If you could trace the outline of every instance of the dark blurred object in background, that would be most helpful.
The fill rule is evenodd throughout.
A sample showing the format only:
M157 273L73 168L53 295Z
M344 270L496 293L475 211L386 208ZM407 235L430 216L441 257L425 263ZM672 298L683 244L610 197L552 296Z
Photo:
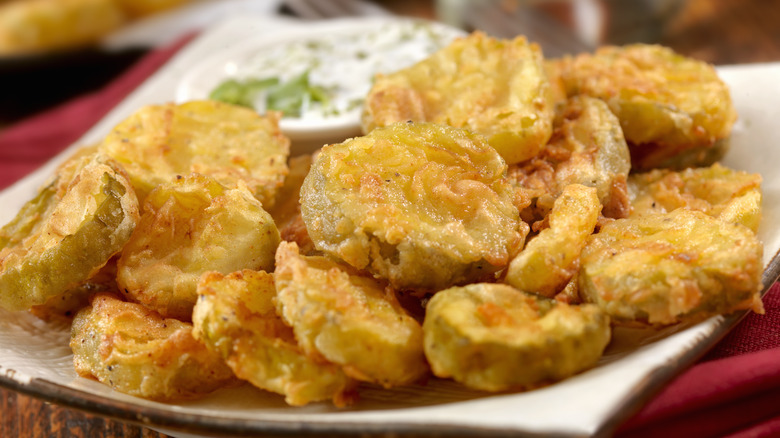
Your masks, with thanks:
M602 43L620 45L638 42L651 43L659 43L668 25L675 20L686 5L686 0L602 0L606 13L606 22Z
M100 89L140 58L146 49L131 49L110 53L96 49L80 49L41 56L35 55L0 58L0 126L8 124L53 106L84 93Z
M39 111L44 110L85 93L98 90L126 69L146 51L167 46L228 16L251 13L269 14L274 12L281 0L0 0L0 128Z
M559 56L606 44L657 43L670 47L679 53L714 64L726 64L780 61L780 0L435 0L437 15L441 20L468 29L480 28L497 37L508 38L522 34L541 43L546 56ZM394 13L402 8L391 5L410 3L411 0L379 1Z
M466 0L437 0L438 11L443 20L468 30L479 29L498 37L509 38L523 34L531 41L539 43L546 57L556 57L588 51L605 44L656 43L661 40L666 25L671 22L685 5L685 0L488 0L481 1Z
M780 61L780 0L686 0L684 7L666 27L659 42L672 48L681 53L715 64L731 64Z

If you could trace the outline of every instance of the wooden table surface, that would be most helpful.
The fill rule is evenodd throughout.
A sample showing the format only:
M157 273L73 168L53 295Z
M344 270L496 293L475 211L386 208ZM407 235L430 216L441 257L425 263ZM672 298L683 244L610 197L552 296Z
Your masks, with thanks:
M659 42L671 47L680 53L716 64L727 64L774 61L780 60L780 0L689 0L680 12L667 24ZM0 387L0 437L52 437L160 438L166 436L146 428L117 421L55 405ZM387 8L400 14L433 17L433 3L410 0L389 1L380 1ZM509 6L516 2L506 1Z

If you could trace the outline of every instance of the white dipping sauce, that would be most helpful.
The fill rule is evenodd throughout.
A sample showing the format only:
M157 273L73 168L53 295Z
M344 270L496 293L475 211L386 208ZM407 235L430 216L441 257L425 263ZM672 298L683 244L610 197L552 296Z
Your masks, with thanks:
M266 47L253 53L239 63L233 62L225 66L226 76L239 80L276 77L283 83L308 71L310 84L324 89L329 99L325 105L315 102L305 103L299 118L310 121L359 114L364 99L369 91L376 73L391 73L420 61L447 45L455 38L462 35L461 31L438 24L424 21L400 20L396 22L389 22L360 33L336 33L285 42L279 45ZM264 97L257 100L255 107L260 113L265 110Z

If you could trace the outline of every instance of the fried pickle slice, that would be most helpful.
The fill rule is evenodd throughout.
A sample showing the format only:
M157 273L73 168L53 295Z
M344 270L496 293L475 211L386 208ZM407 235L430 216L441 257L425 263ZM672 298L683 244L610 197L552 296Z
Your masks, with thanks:
M378 128L367 135L324 147L314 162L301 190L301 212L309 234L317 249L336 257L359 269L366 269L389 280L394 287L438 290L456 284L475 280L504 267L520 249L528 230L527 224L519 220L520 193L505 180L506 164L481 136L462 129L428 123L400 123L388 127Z
M91 306L80 311L73 320L70 345L73 351L75 371L83 377L92 377L120 392L144 398L163 401L192 398L204 395L237 381L231 371L218 355L210 351L192 336L192 325L175 319L167 319L141 305L122 301L111 293L99 293L92 299Z
M549 217L549 226L529 241L524 249L510 263L505 278L505 282L525 292L535 293L551 298L563 289L578 269L580 253L588 238L592 234L597 223L601 206L595 188L573 184L564 188L563 192L556 200Z
M547 76L550 86L553 105L555 107L565 104L567 97L566 89L561 76L562 63L557 59L544 59L543 64L544 70Z
M718 160L725 151L736 116L728 88L711 65L678 54L668 48L656 45L634 44L620 47L612 46L602 47L592 54L584 54L560 60L560 77L569 96L583 94L603 99L619 119L630 148L633 168L637 170L646 170L660 167L681 168L708 165Z
M115 3L118 4L127 15L133 18L143 17L151 15L175 8L187 4L193 0L111 0Z
M629 178L634 214L664 213L683 207L700 211L728 222L738 222L756 232L761 219L761 204L762 198L761 185L762 177L758 174L733 170L716 163L709 167L686 169L680 172L663 169L659 169L644 173L634 174Z
M631 167L631 158L618 120L602 100L585 96L577 96L569 99L556 110L553 134L549 142L538 156L526 162L510 166L508 176L513 184L528 191L534 201L531 206L522 212L523 219L531 223L545 219L555 200L567 185L580 184L596 188L599 200L603 206L602 215L611 218L627 217L631 208L627 191L627 180Z
M289 172L284 181L283 185L277 194L277 199L272 207L267 209L273 218L279 228L290 222L294 221L296 216L300 215L300 193L303 182L311 167L313 160L313 155L308 154L289 158Z
M313 255L316 251L314 244L311 239L301 216L300 199L300 193L303 182L310 169L314 157L308 154L289 158L289 173L285 179L284 184L277 194L277 200L272 208L268 209L280 232L282 240L296 242L302 254Z
M115 127L102 143L99 149L124 165L141 201L158 184L169 182L178 176L193 173L208 175L225 185L234 189L241 180L266 208L273 204L276 193L288 171L289 140L278 128L279 114L271 112L262 117L250 109L214 101L193 101L180 104L151 105L143 107Z
M17 1L0 2L0 55L25 55L69 49L94 43L111 32L118 29L126 22L127 18L122 10L114 0L25 0Z
M714 315L749 309L764 313L760 298L763 246L752 231L741 224L724 222L697 211L681 208L671 212L638 216L617 220L603 226L600 232L591 236L580 257L579 290L583 299L602 308L617 322L633 324L668 325L680 322L698 321Z
M529 43L523 36L508 40L494 39L478 31L457 40L415 65L388 75L377 75L365 101L362 125L365 134L378 127L406 121L441 123L470 130L484 135L490 143L509 164L530 159L540 151L549 138L552 130L553 104L550 86L543 64L543 56L538 45Z
M530 389L565 378L592 367L601 356L611 337L609 317L595 305L572 306L532 294L527 294L503 284L476 283L437 292L428 303L423 327L426 356L435 375L444 378L451 378L471 388L487 391L496 391Z
M70 324L78 311L90 305L91 298L99 292L114 292L118 290L116 282L116 263L119 256L114 256L96 273L90 277L83 283L60 294L50 298L43 304L35 305L30 308L30 313L45 321L61 321Z
M139 221L138 202L127 178L119 164L103 155L91 155L77 159L75 164L62 167L52 180L40 190L36 197L24 205L15 218L0 230L0 306L10 310L26 310L81 284L103 267L110 258L122 249Z
M301 406L313 402L330 399L338 406L344 406L350 399L346 396L353 383L337 365L323 361L318 361L304 354L295 339L292 329L277 316L274 301L276 296L273 275L262 271L243 270L226 275L211 271L203 275L198 286L199 298L193 312L194 335L211 349L219 353L238 377L248 381L256 387L284 395L287 403L294 406Z
M373 277L359 273L350 267L319 256L301 256L295 243L282 242L277 249L275 278L277 290L277 311L284 321L291 326L301 347L306 353L342 366L347 375L358 380L376 383L388 387L414 383L427 374L428 368L423 352L422 329L417 321L406 313L395 297L392 290Z
M237 188L227 188L210 177L194 174L159 186L147 196L140 221L136 231L127 243L118 262L117 283L128 299L143 304L164 316L189 321L197 296L197 284L202 273L210 271L218 271L226 274L241 269L273 270L273 263L276 246L280 240L279 233L271 217L240 181Z

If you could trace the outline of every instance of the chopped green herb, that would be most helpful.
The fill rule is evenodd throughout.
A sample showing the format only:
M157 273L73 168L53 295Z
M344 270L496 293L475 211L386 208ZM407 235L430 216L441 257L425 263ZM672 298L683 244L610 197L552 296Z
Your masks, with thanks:
M306 97L309 93L309 72L307 71L298 76L269 90L267 97L267 109L275 110L283 112L287 116L300 116L302 112Z
M324 106L328 106L330 101L327 90L323 87L314 85L309 85L308 91L311 97L311 101L320 102Z
M295 118L306 117L317 118L356 114L377 73L390 72L416 61L446 45L458 32L436 30L426 22L410 22L402 25L388 25L357 34L325 35L294 42L290 44L258 51L235 74L241 78L254 76L268 79L228 79L215 88L209 96L213 99L249 107L261 112L273 110L282 112L285 117ZM389 59L402 61L388 63Z
M299 117L309 102L318 102L325 106L329 106L329 99L327 90L320 86L310 85L309 80L309 72L305 71L301 75L297 76L286 82L281 83L277 77L261 79L252 78L242 81L231 79L224 81L211 92L210 99L243 106L251 108L255 108L260 93L265 92L265 107L269 110L281 111L285 116Z
M210 99L247 107L254 108L254 103L258 96L262 91L278 84L279 82L278 78L273 77L262 79L249 79L245 81L239 81L235 79L230 79L223 82L214 89L210 94Z

